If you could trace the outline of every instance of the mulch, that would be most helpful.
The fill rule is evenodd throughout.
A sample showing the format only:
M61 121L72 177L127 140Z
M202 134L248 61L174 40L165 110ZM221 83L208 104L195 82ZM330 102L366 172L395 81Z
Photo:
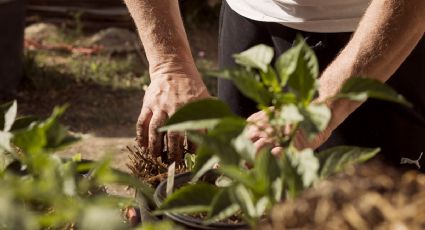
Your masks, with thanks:
M359 230L376 229L425 229L425 175L413 170L408 171L393 167L378 158L365 164L349 168L345 172L319 183L315 188L308 190L296 199L285 202L274 209L265 229L355 229Z

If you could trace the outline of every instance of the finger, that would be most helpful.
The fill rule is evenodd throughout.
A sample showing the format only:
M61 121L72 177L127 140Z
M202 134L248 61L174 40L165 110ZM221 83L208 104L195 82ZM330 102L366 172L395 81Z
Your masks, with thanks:
M261 138L255 142L254 145L255 148L258 153L261 149L268 147L274 147L274 145L272 141L266 138Z
M139 116L138 119L136 127L136 140L139 146L147 148L148 146L148 142L149 124L153 114L151 110L148 108L143 107Z
M183 159L184 147L184 137L177 132L168 132L167 135L167 140L168 156L169 162L176 162L176 164L180 164Z
M149 153L156 157L157 157L161 156L163 149L164 135L166 134L162 133L159 133L158 130L164 123L166 119L166 114L162 112L153 113L153 114L149 124L148 142L148 147Z
M256 142L257 141L261 138L266 138L268 137L267 133L261 130L258 126L253 125L248 127L248 137L252 142Z
M266 119L267 117L265 113L261 111L256 113L255 113L248 117L247 120L249 122L256 122L260 120Z
M274 156L279 157L283 154L283 148L281 147L276 147L272 149L271 152Z

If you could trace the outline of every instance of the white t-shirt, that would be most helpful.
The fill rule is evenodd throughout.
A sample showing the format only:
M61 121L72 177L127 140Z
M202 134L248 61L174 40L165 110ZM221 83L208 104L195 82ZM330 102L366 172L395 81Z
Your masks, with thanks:
M328 33L337 32L354 32L361 18L369 4L370 0L227 0L227 2L232 9L239 14L245 17L253 20L269 22L277 22L289 27L304 31Z

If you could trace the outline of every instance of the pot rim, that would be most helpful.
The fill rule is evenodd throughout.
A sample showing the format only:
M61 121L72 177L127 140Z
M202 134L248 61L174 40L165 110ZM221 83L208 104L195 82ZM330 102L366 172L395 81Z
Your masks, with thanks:
M187 226L192 227L199 229L247 229L248 225L245 223L230 224L226 223L219 223L205 224L202 220L188 216L166 212L164 215L176 222L183 224ZM166 179L159 184L155 190L154 197L155 206L160 207L164 198L161 194L164 190L165 192L167 182ZM191 172L188 172L175 175L175 185L178 185L190 181L192 174ZM179 181L180 183L176 182Z

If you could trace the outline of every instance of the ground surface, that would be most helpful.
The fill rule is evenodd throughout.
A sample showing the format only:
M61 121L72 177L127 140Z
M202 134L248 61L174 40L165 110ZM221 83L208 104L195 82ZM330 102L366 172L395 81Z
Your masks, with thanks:
M122 170L128 170L125 165L128 152L125 146L134 146L135 126L142 103L144 90L149 81L146 71L146 64L143 55L140 51L126 51L99 53L87 55L79 53L73 53L68 50L56 49L57 46L70 45L77 46L85 40L90 40L93 34L76 36L72 32L49 26L44 26L33 34L27 35L27 39L39 41L38 47L27 47L26 54L26 78L19 88L17 97L20 115L34 115L44 118L48 116L55 106L67 104L69 108L62 118L62 122L69 127L71 131L83 136L81 141L64 150L60 154L67 156L81 154L84 159L96 160L109 155L113 157L113 166ZM217 36L214 32L197 30L188 34L193 45L192 49L201 70L215 66ZM214 87L214 82L209 79L209 86ZM50 49L53 44L54 50Z

